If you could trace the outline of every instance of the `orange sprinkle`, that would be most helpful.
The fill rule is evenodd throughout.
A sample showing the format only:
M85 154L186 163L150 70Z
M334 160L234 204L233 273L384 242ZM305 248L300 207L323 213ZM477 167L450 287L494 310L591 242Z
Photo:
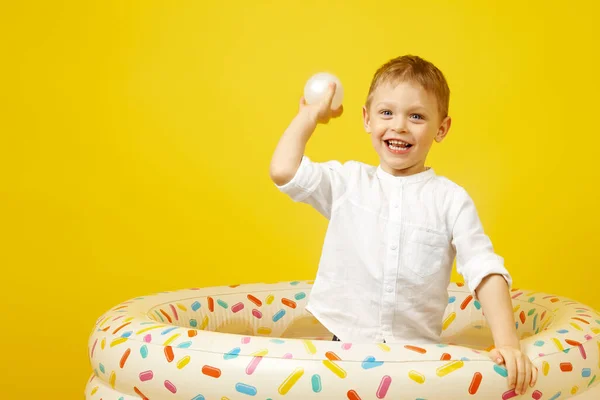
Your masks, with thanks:
M119 364L121 369L123 369L126 362L131 352L130 348L129 348L124 352L123 356L122 356Z
M473 298L473 297L474 296L470 295L465 298L465 299L462 303L460 307L461 310L464 310Z
M169 323L172 323L172 319L171 318L164 310L160 309L160 311L167 319Z
M138 388L134 386L134 390L136 394L142 398L144 400L149 400Z
M115 330L114 329L113 334L115 334L124 327L130 324L132 322L128 322L120 326Z
M326 357L330 360L335 361L333 360L341 361L341 357L340 359L334 352L329 351L327 352L326 353Z
M525 322L526 317L524 311L521 311L520 316L519 316L522 323L526 323Z
M210 312L214 312L214 301L212 297L208 297L208 307Z
M451 360L451 355L447 353L443 353L440 359L440 360L445 361Z
M257 298L254 296L250 294L247 295L248 300L249 300L257 306L260 307L262 306L262 302Z
M204 365L202 368L202 373L208 376L215 378L219 378L221 375L221 370L217 368L208 365Z
M188 330L188 337L195 337L197 335L197 331L195 330Z
M172 347L173 346L166 346L164 349L165 356L167 360L169 363L173 361L174 359L174 353Z
M405 345L404 347L409 350L414 351L421 354L425 354L427 352L426 349L425 349L418 347L409 345Z
M297 306L295 302L286 298L282 298L281 300L282 304L283 304L293 309L295 309Z
M572 319L580 321L586 324L589 324L589 322L581 318L575 317L572 318Z

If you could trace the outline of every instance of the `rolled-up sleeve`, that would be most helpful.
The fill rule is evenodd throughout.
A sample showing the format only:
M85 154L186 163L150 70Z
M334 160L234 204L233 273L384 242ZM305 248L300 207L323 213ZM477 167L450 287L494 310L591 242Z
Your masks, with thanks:
M348 169L341 163L337 161L331 161L320 163L312 162L307 156L303 156L301 163L294 177L287 183L281 186L275 185L279 190L289 196L293 201L306 203L310 205L327 218L330 219L333 203L342 196L346 189L348 178Z
M457 272L463 276L470 291L476 298L476 290L484 278L493 274L503 275L507 282L510 289L513 280L504 265L504 259L495 253L490 239L485 233L473 200L464 189L460 188L454 195L454 215L456 215L452 231L452 244L456 250Z

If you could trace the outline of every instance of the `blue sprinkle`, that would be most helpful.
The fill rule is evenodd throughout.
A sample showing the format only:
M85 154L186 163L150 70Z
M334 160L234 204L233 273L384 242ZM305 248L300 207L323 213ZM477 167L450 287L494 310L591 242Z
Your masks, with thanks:
M237 357L238 357L239 354L241 350L238 346L227 353L224 354L224 359L227 360L233 359Z
M296 300L300 300L305 298L306 296L307 295L303 292L300 292L298 293L294 296Z
M518 321L514 324L516 325L516 329L518 329L519 325Z
M133 333L133 331L128 331L123 333L122 333L121 337L125 338L129 338Z
M320 376L318 374L314 374L311 379L312 386L313 392L317 393L321 392L322 388L322 385Z
M200 394L198 395L191 400L205 400L205 397L202 395Z
M586 378L591 376L591 369L589 368L584 368L582 371L582 377Z
M564 334L569 332L568 330L562 329L560 330L558 330L557 333Z
M554 395L554 396L549 399L550 400L554 400L558 399L561 395L561 392L558 392L558 393Z
M440 344L436 344L436 346L440 348L444 348L450 346L447 344L443 344L444 343Z
M464 361L469 361L469 358L465 357L461 357L461 360Z
M565 353L565 354L569 352L571 349L572 348L568 348L562 351Z
M195 301L191 306L192 310L195 311L196 311L201 308L201 304L197 301Z
M271 339L270 342L277 344L284 344L285 342L284 340L278 339Z
M505 377L505 379L508 375L507 369L505 367L498 365L494 365L494 368L495 372L496 372L503 377Z
M282 318L285 314L286 313L285 310L281 309L274 315L272 319L274 323L275 322L276 322Z
M218 302L217 303L222 307L226 309L228 308L228 304L222 300L220 299L216 301Z
M148 355L148 349L146 345L143 345L140 349L140 353L142 357L142 358L146 358Z
M177 344L177 348L189 348L192 344L192 342L190 341L185 341L187 342L183 342L178 345Z
M237 383L235 386L236 390L240 393L245 394L250 396L254 396L257 394L257 390L255 387L242 383Z
M197 327L197 321L194 319L190 319L189 323L191 327L195 327L193 328Z
M178 327L174 326L176 327L171 327L166 329L161 332L161 335L165 335L169 333L178 328Z
M451 296L450 298L449 296L448 303L450 304L454 303L456 301L456 297L455 296Z
M371 356L367 356L361 365L363 369L369 369L373 368L378 367L384 364L384 362L380 361L376 361L375 357Z
M103 373L104 375L105 371L105 368L101 362L99 365L99 368L102 374Z
M474 303L474 305L477 310L481 309L481 305L479 301L475 300Z
M545 343L544 341L540 340L539 340L535 342L534 345L535 346L540 347L544 345Z
M119 397L119 400L124 400L124 397Z
M294 286L299 284L301 282L297 281L292 281L294 282L290 282L290 285L294 285Z

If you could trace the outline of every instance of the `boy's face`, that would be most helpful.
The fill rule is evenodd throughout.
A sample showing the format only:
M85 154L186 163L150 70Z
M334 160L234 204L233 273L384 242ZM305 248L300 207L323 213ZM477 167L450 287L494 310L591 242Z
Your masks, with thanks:
M449 130L451 121L449 116L442 120L438 109L437 100L434 95L427 92L418 84L410 82L402 82L397 85L393 85L384 83L375 90L369 109L363 106L363 118L366 131L371 134L372 143L379 156L382 169L395 176L406 176L425 171L425 161L433 141L441 142Z

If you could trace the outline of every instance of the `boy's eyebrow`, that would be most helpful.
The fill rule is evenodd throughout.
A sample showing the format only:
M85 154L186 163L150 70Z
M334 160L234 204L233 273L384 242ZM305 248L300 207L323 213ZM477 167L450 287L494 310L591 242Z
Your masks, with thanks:
M419 104L412 105L408 107L408 109L413 110L415 110L428 111L427 107L419 103ZM396 103L389 101L384 101L381 101L376 104L375 103L375 107L396 105L394 104Z

